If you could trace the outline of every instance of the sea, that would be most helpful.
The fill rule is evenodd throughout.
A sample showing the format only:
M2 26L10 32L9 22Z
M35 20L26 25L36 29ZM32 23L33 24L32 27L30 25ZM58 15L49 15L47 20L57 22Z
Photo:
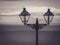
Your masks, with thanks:
M36 30L35 29L31 29L29 26L19 25L0 25L0 45L36 45ZM38 45L60 45L60 26L51 26L47 27L42 28L44 29L39 29L38 34ZM53 29L50 29L51 28Z

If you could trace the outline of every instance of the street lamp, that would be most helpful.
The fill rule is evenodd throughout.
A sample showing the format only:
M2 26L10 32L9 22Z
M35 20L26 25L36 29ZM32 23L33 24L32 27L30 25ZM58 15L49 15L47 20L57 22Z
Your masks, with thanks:
M54 15L50 10L49 8L48 11L44 14L44 18L48 25L51 23L49 22L52 22Z
M54 16L52 12L51 12L49 8L48 11L43 15L45 20L47 23L48 24L39 24L38 18L36 18L36 23L34 24L25 24L28 22L30 15L31 14L27 12L25 7L24 9L23 7L23 10L20 15L19 15L21 19L25 26L26 25L31 27L31 28L36 30L36 45L38 45L38 30L44 28L42 27L46 26L50 24L51 21L52 23L53 16ZM23 17L23 18L22 19L22 17ZM27 17L29 18L26 18ZM51 17L52 17L52 18L51 19Z
M23 10L19 16L21 20L24 24L25 26L28 21L30 17L30 13L27 12L25 7L24 9L23 7Z

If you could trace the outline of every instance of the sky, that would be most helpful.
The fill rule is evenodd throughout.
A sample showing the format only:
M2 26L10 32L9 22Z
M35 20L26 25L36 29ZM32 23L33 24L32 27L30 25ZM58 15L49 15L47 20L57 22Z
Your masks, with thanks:
M37 17L41 18L38 16L41 16L46 12L48 8L50 8L52 12L53 12L56 17L53 19L57 21L53 21L56 22L58 25L60 22L60 17L59 19L60 13L60 8L59 3L60 5L60 0L0 0L0 24L19 24L22 22L18 20L20 20L18 16L21 12L23 10L24 6L28 12L31 13L31 20L33 18L34 20L36 16ZM15 15L15 16L11 16L11 15ZM10 15L8 16L5 15ZM2 15L4 16L1 16ZM58 16L58 17L57 18L57 16ZM41 20L42 19L40 19L40 20ZM33 22L34 22L34 21L33 20ZM4 22L5 22L6 23L4 23ZM16 15L17 15L17 16L16 16Z

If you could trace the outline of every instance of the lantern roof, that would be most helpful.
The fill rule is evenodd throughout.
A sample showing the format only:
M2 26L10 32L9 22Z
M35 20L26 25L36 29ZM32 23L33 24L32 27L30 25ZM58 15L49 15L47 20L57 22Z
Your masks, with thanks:
M20 15L21 16L25 16L32 15L30 13L26 11L26 8L23 8L23 10Z
M43 15L45 16L49 16L47 15L51 16L55 16L54 15L50 10L49 8L48 11Z

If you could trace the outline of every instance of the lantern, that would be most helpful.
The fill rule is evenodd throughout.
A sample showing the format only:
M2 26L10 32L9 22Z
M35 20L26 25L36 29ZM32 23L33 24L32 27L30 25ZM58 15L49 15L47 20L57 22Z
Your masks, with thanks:
M24 24L25 26L28 21L30 17L30 13L26 11L26 8L23 8L23 10L20 15L19 15L21 20Z
M50 22L52 22L54 15L50 10L49 8L48 10L44 15L44 19L47 23L49 26Z

